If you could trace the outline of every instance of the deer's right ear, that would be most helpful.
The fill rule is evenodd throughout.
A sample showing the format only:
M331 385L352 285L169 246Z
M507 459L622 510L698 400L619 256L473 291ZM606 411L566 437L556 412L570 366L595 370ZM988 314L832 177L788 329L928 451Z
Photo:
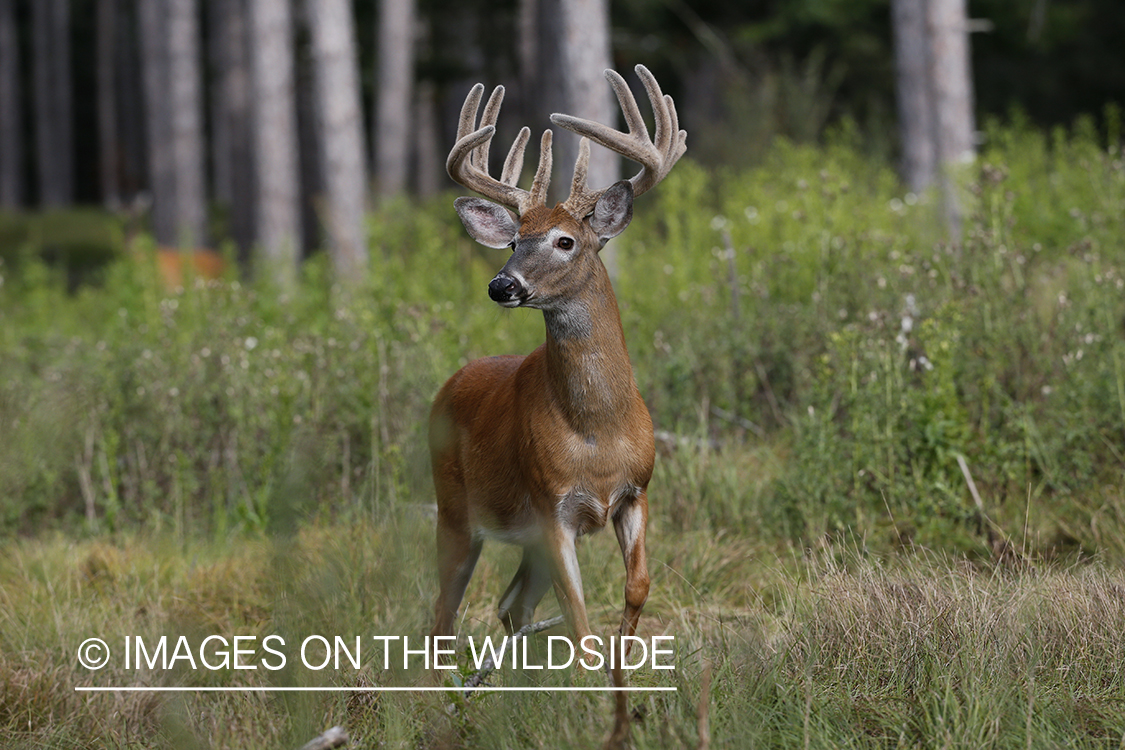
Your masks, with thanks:
M464 226L473 239L490 248L503 248L510 245L518 232L518 226L507 209L500 205L484 199L472 197L460 197L455 200L455 208Z

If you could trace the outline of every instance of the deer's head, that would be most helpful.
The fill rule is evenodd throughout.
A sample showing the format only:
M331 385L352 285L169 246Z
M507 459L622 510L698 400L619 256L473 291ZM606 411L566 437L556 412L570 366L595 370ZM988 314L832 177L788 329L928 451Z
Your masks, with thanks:
M469 234L483 245L494 248L512 247L513 255L489 284L489 296L501 306L556 310L576 298L581 290L589 287L592 276L606 273L597 254L609 239L621 233L630 223L634 198L660 182L686 149L686 131L680 130L672 98L663 95L653 75L642 65L635 68L645 86L656 118L655 137L650 137L634 98L623 78L612 70L605 71L623 111L628 130L626 134L604 125L558 113L550 116L553 123L582 135L569 198L552 208L545 205L552 163L550 129L541 138L539 163L530 191L516 187L531 131L524 126L509 152L499 181L488 174L488 151L505 89L497 86L487 103L478 128L475 123L484 88L478 83L468 95L461 113L456 143L447 160L447 169L453 180L491 200L464 197L456 200L455 207ZM643 165L634 177L597 190L586 184L590 139Z

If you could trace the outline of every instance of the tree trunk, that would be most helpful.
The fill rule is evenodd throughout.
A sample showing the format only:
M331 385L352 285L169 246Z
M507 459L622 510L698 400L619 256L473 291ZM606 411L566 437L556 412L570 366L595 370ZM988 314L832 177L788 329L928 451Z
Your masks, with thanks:
M177 241L174 209L176 202L176 184L171 153L171 132L167 32L167 0L142 0L137 6L145 107L147 157L151 206L151 228L157 242L163 245L175 245Z
M418 196L425 198L435 196L445 186L446 175L441 142L436 87L432 81L424 80L419 82L416 88L415 113L415 147L414 151L416 162L415 172L417 176L416 189Z
M255 237L255 202L257 193L254 176L255 162L253 157L251 88L252 84L250 54L259 42L250 35L247 0L211 0L210 56L212 63L212 132L211 143L213 192L215 201L226 208L229 219L228 230L238 248L241 262L248 262Z
M73 138L69 32L70 28L68 0L38 0L32 3L32 17L34 56L33 67L36 119L36 146L41 202L44 207L57 207L70 204L73 197Z
M378 33L378 63L376 73L377 86L374 125L375 175L378 191L383 196L393 196L406 190L413 130L411 121L413 98L415 0L381 0Z
M242 45L231 45L231 37L245 32L238 27L242 21L242 3L238 0L205 0L207 52L209 79L213 82L209 89L211 117L210 122L211 193L213 201L228 209L234 198L234 190L232 185L234 166L231 162L232 137L231 132L232 119L227 108L235 104L230 101L231 84L238 55L243 51L249 38L244 36Z
M957 187L958 168L974 159L972 86L968 41L969 28L965 0L892 0L892 20L894 25L898 107L903 151L903 177L913 191L925 190L939 178L943 211L950 238L960 237L961 211Z
M169 0L167 21L169 58L170 132L174 178L176 182L176 198L174 214L176 242L182 247L197 247L206 241L205 157L203 130L203 101L201 87L199 22L197 0Z
M117 139L119 150L119 167L118 176L124 200L132 201L148 181L147 174L145 100L141 47L134 9L131 2L117 3L115 59L116 88L119 93L118 100Z
M324 192L324 170L322 164L317 106L312 62L309 58L306 47L297 57L296 74L296 92L301 219L301 247L304 254L322 246L320 206Z
M368 262L364 223L365 195L365 159L354 23L349 0L307 0L307 6L314 71L316 107L320 123L320 144L326 192L322 213L334 268L338 281L347 286L361 276Z
M931 54L935 111L937 162L943 166L969 163L975 158L973 100L969 48L969 33L966 0L928 0L928 22L931 39Z
M926 0L893 0L891 4L896 72L896 88L902 156L902 175L910 190L920 193L934 182L936 158L932 118L932 98L926 13Z
M618 120L611 89L602 72L611 65L608 0L540 0L537 8L524 8L524 13L531 14L538 26L537 47L542 74L535 88L543 97L538 120L546 121L551 112L560 112L614 126ZM564 200L569 190L573 166L577 158L579 136L556 128L554 135L554 160L563 166L553 180L551 193L555 200ZM621 177L620 158L612 152L594 144L591 149L587 183L596 188L609 186ZM610 245L600 255L612 278L616 277L614 246Z
M120 162L118 144L116 71L115 66L116 33L118 18L118 0L98 0L96 10L97 63L97 106L99 155L101 160L100 167L101 196L103 205L110 210L118 210L121 205L121 195L119 175Z
M15 0L0 0L0 208L18 209L23 203L22 138L22 108L17 20L15 13Z
M953 241L960 239L962 221L961 199L958 193L959 173L964 165L971 163L975 156L971 72L969 53L969 36L966 0L928 0L928 27L931 41L930 50L931 55L936 159L941 179L943 205L948 233Z
M540 70L548 73L537 83L545 96L546 109L540 115L544 120L552 112L561 112L614 126L618 119L610 87L603 76L603 71L611 66L608 5L606 0L541 0L538 13ZM577 157L579 137L567 131L555 132L555 161L563 166L563 172L555 181L559 198L564 198L570 186L570 171ZM591 150L588 178L593 187L608 186L620 178L619 156L603 148L595 146Z
M295 282L298 265L301 227L297 119L294 62L293 28L289 2L274 0L252 0L251 8L255 127L254 145L258 190L255 215L263 269L282 287L291 287Z

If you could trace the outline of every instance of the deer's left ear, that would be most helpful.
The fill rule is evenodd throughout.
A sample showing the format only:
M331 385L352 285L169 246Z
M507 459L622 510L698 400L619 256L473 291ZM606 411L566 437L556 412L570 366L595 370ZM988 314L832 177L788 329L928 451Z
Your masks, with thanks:
M511 243L518 231L518 226L503 206L484 199L472 197L459 197L454 202L456 210L469 234L478 242L488 247L497 249L506 247Z
M595 231L603 244L623 231L631 221L634 194L632 184L626 180L621 180L605 190L595 205L590 221L591 228Z

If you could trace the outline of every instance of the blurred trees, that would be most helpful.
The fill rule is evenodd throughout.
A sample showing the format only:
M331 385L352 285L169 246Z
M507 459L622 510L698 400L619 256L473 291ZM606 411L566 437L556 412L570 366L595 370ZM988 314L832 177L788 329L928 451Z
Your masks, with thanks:
M200 41L197 0L164 0L167 4L167 106L169 110L169 145L171 153L171 171L174 182L173 227L174 235L160 239L166 244L192 248L204 242L206 234L205 162L202 85L200 63ZM142 0L146 5L159 0Z
M253 131L253 160L257 167L255 218L262 255L269 272L280 285L288 286L295 281L298 262L301 225L296 91L292 17L288 4L265 0L250 0L250 53L253 58L253 103L256 122ZM232 124L242 125L248 118L232 118ZM234 10L239 0L223 0ZM234 45L241 47L241 40Z
M38 0L32 4L33 56L32 61L35 111L36 155L40 203L47 208L68 205L73 199L74 188L73 147L73 111L70 45L70 0Z
M414 0L381 0L379 11L376 81L373 137L375 160L375 176L380 194L390 196L403 192L407 188L412 144L411 131L414 114L414 88L415 8Z
M0 207L9 209L18 208L23 201L22 158L22 99L19 57L19 44L14 0L0 0Z
M351 280L367 266L367 249L364 226L366 163L354 22L349 0L306 0L314 75L315 98L320 134L320 156L324 164L325 200L321 209L325 235L338 280Z
M300 253L327 239L342 277L365 264L363 210L370 182L382 193L429 193L448 185L442 167L464 91L477 80L509 87L498 141L509 140L523 123L539 131L552 110L616 122L619 116L600 69L646 63L677 102L695 159L726 165L754 163L777 135L807 141L846 117L855 123L873 156L890 157L896 150L893 12L919 0L768 0L755 4L719 0L225 0L0 0L0 206L60 206L76 202L146 207L153 234L164 244L205 244L233 238L245 260L256 247L290 273ZM1107 102L1125 103L1125 57L1118 52L1125 21L1119 0L967 0L968 16L989 21L993 30L973 36L974 115L1007 114L1013 104L1044 125L1068 121L1081 112L1101 113ZM622 168L616 158L594 148L591 181L610 182ZM556 185L565 187L573 154L558 132ZM900 152L913 161L906 136Z
M965 0L891 0L894 31L899 131L901 135L903 176L911 190L920 192L931 186L936 178L941 187L946 223L951 237L960 237L960 209L952 173L961 165L971 162L975 153L972 87L968 42L970 29Z

